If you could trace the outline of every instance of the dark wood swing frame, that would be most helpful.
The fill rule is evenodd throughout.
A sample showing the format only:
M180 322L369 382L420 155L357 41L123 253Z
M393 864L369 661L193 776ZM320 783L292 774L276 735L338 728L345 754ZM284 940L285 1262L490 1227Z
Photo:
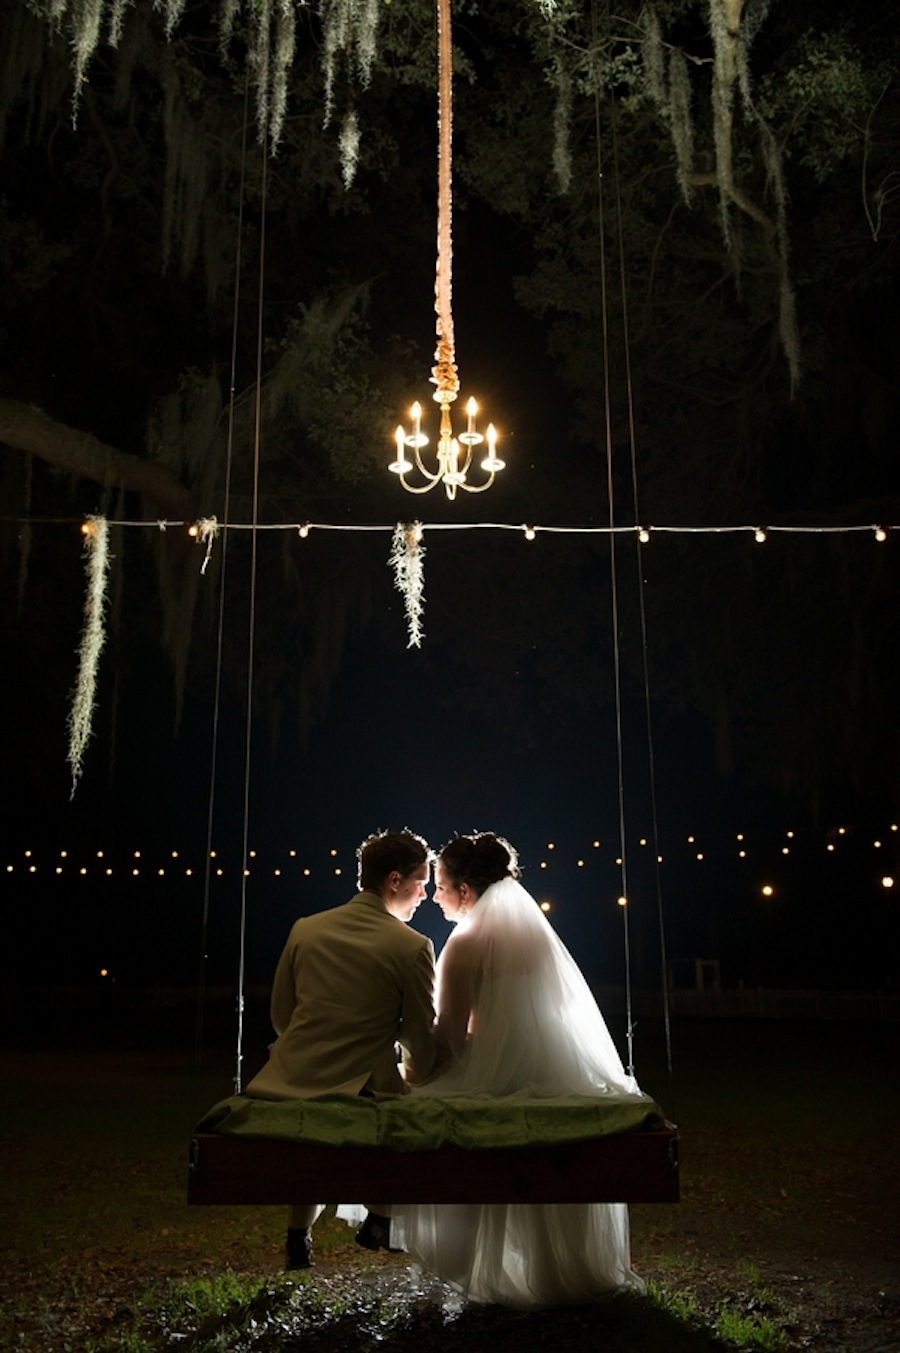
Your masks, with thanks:
M448 1145L425 1151L401 1151L383 1147L332 1146L280 1139L197 1132L189 1145L188 1204L265 1205L360 1199L376 1196L398 1203L428 1202L439 1203L561 1203L584 1202L668 1203L679 1202L678 1134L670 1123L563 1144L474 1149Z

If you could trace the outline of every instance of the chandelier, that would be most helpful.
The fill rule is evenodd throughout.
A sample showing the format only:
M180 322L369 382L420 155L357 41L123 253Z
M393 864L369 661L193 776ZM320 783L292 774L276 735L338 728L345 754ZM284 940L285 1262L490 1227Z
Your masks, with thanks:
M450 0L437 0L438 70L438 222L435 300L437 345L431 379L436 388L432 396L441 411L433 468L429 469L421 454L430 441L422 429L422 407L417 400L410 410L411 431L398 424L395 435L397 457L388 468L399 477L404 488L411 493L425 493L443 483L448 499L455 499L459 488L466 492L484 492L506 464L496 456L497 434L493 424L489 424L484 435L476 429L477 403L472 397L466 404L466 429L454 435L451 408L459 394L451 303L452 263L451 221L452 211L451 164L452 121L451 83L452 77L452 49ZM487 441L487 454L479 464L486 477L480 484L467 482L476 447ZM424 483L410 484L405 476L416 470Z

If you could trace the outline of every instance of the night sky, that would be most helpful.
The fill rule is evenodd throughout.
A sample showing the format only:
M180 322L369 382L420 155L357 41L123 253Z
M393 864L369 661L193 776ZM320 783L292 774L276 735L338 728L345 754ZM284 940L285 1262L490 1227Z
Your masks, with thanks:
M518 846L524 877L595 984L621 984L624 972L620 824L624 822L633 978L642 986L659 986L661 908L669 957L681 979L696 957L720 958L725 984L888 987L898 982L896 896L881 880L898 872L896 669L897 540L857 539L656 536L639 554L631 537L617 548L621 721L614 715L611 563L604 539L485 530L426 532L423 647L408 648L402 602L387 565L391 533L280 533L260 542L260 606L252 675L249 660L249 550L245 539L230 549L225 597L226 669L215 738L215 603L198 612L182 706L158 640L161 623L146 527L123 531L113 549L109 639L101 661L94 737L74 797L65 760L68 699L75 677L84 585L79 519L100 506L100 489L11 451L3 477L3 694L7 800L0 840L7 936L1 973L8 983L96 984L103 968L120 984L190 984L201 952L205 856L214 847L206 942L209 981L229 985L237 972L242 896L247 906L247 981L265 984L294 915L345 901L355 887L355 846L374 829L410 826L437 847L457 831L496 830ZM4 258L18 280L5 286L0 398L37 403L56 419L140 454L145 413L189 369L224 360L229 332L227 299L206 308L202 275L158 283L158 199L148 205L147 163L123 168L115 210L105 196L102 151L78 158L78 137L91 147L108 106L88 104L73 132L61 83L55 115L30 121L23 98L13 100L5 141ZM279 443L265 506L272 520L391 527L398 519L601 526L607 519L605 462L572 426L588 406L564 384L572 355L547 349L548 324L517 304L517 278L533 259L529 235L478 199L463 111L456 289L457 350L464 398L473 390L502 432L506 481L468 502L409 499L384 471L348 485L315 478L284 494L293 445ZM672 466L666 440L691 400L659 412L665 365L635 378L648 397L645 450L654 520L728 522L897 522L895 273L864 330L878 335L879 380L891 384L892 419L870 430L880 456L850 453L843 486L832 449L815 468L829 373L824 358L800 413L780 397L757 427L759 470L734 486ZM316 272L372 282L368 309L378 339L392 331L418 346L403 375L404 399L428 397L433 252L426 94L406 92L395 106L406 158L393 170L400 208L372 168L365 211L320 208L306 196L294 219L282 179L273 184L269 325L273 344L288 314L308 299ZM28 219L72 245L50 285L22 244ZM861 668L852 708L829 685L831 662L857 644L871 655L878 679ZM322 670L301 716L292 703L303 664ZM375 87L372 128L392 125L390 86ZM447 928L429 900L414 922L441 944ZM107 505L112 518L157 515L129 494ZM636 565L647 599L648 723ZM96 62L96 98L107 98L116 66L108 55ZM722 377L701 362L691 378L712 393ZM222 543L201 588L218 597ZM139 140L146 163L163 154L155 129ZM247 687L254 680L246 814ZM731 703L731 745L723 748L721 702ZM303 257L290 303L286 259ZM339 631L332 661L311 647ZM245 892L240 882L244 836L252 855ZM190 545L185 567L199 570L203 551ZM251 314L256 279L246 276L244 303ZM355 599L335 608L329 586ZM117 156L129 143L117 121ZM791 665L805 650L809 675Z

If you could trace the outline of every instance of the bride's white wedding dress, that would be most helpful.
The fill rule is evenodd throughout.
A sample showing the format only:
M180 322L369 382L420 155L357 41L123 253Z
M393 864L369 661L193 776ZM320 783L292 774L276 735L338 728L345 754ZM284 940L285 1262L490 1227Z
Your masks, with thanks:
M507 878L487 889L450 937L438 962L436 1004L440 1015L451 1009L470 1009L467 1037L457 1057L414 1095L446 1095L537 1096L576 1094L650 1103L624 1069L595 1000L578 967L533 898L517 881ZM643 1290L643 1283L631 1270L627 1206L623 1204L414 1204L393 1208L392 1235L422 1267L474 1300L522 1307L584 1302L618 1289Z

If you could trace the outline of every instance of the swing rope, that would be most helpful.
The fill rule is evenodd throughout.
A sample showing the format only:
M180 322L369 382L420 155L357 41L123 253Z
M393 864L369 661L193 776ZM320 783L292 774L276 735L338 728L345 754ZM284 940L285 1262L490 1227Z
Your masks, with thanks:
M252 722L255 663L256 602L258 565L260 460L261 456L262 394L264 345L265 252L268 179L268 138L264 135L260 141L262 171L260 209L260 232L258 277L255 387L254 395L253 470L251 505L251 551L248 623L247 679L242 820L242 857L239 936L238 988L237 998L238 1016L234 1079L234 1092L240 1094L242 1086L242 1071L245 993L247 900L249 869L249 827L253 732Z
M626 1068L630 1076L634 1075L634 1035L630 929L626 840L623 727L618 599L619 591L615 527L615 489L613 473L613 449L607 260L605 233L605 202L603 168L603 141L601 125L599 86L595 80L594 108L597 189L600 290L601 360L603 395L603 432L605 445L608 521L610 545L609 562L614 693L619 857L620 867L626 1009ZM596 8L592 5L592 38L595 51L597 42Z
M228 570L228 532L223 532L216 635L213 712L211 735L210 764L198 982L198 1001L194 1057L194 1077L198 1082L203 1049L210 906L218 762L225 618L225 599ZM248 67L245 80L238 200L237 230L227 417L223 520L228 521L230 514L236 403L236 381L240 288L243 265L243 228L245 204L247 140L249 110L250 72Z
M635 534L633 543L640 632L641 671L647 758L647 768L654 861L654 880L661 973L661 995L670 1103L673 1091L673 1063L667 943L660 864L661 857L653 721L650 697L650 675L645 586L640 536ZM611 120L612 159L616 186L615 200L620 298L622 320L629 451L634 522L641 522L637 460L637 441L630 339L629 297L624 246L625 236L621 194L618 190L620 175L617 120L614 116Z
M600 103L600 81L594 77L594 119L597 185L603 389L610 553L610 579L618 803L618 820L626 1005L627 1070L634 1076L634 1027L628 877L621 654L619 631L619 579L616 536L624 529L633 531L640 623L642 677L647 753L647 766L655 862L655 891L662 977L662 1002L667 1065L671 1090L673 1071L667 949L660 869L660 847L653 731L650 700L649 650L640 538L635 528L616 527L609 329L609 291L607 279L606 210L604 175L604 142ZM611 161L615 182L615 219L618 248L618 266L623 338L630 474L635 522L640 522L633 384L621 195L619 191L619 163L615 116L611 118ZM595 53L598 46L597 5L592 3L592 40Z

